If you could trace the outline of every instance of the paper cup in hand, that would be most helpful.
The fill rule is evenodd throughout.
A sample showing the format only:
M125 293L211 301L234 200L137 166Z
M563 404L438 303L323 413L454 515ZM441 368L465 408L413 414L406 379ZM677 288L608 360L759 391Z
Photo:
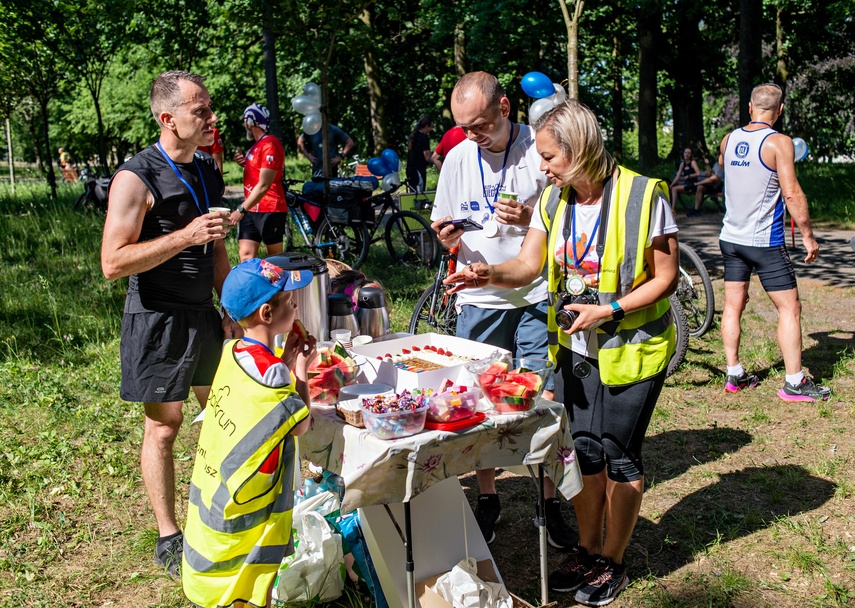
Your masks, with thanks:
M506 199L517 200L518 196L518 194L514 192L500 192L499 197L501 199Z
M230 214L231 210L229 208L225 207L210 207L208 210L209 213L223 213Z

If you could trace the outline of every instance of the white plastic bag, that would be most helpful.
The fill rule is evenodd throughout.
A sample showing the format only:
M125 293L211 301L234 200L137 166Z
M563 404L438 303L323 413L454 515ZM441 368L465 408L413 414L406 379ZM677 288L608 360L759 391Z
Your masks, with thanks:
M313 510L296 514L294 519L295 531L295 553L283 560L273 592L273 598L281 602L328 602L340 597L344 588L344 563L341 536L334 532L321 514Z
M477 574L477 564L475 559L470 557L461 561L447 573L440 576L435 583L433 590L444 599L456 608L512 608L512 599L503 584L480 580Z

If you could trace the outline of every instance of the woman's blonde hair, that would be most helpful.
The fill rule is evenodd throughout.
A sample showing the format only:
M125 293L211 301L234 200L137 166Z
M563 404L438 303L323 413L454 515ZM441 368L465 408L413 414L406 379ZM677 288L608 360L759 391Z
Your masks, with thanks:
M536 132L546 131L569 160L571 167L566 175L560 176L563 182L572 184L581 180L602 181L611 173L615 165L613 158L605 149L602 133L598 120L590 109L576 100L569 100L548 111L537 120L534 126Z

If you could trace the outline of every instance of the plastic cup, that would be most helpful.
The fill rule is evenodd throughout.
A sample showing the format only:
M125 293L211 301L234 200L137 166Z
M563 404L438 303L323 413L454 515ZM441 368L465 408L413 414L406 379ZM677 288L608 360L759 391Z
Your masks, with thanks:
M230 214L232 210L226 207L210 207L208 210L209 213L215 213L224 212L228 214Z
M518 200L518 193L512 192L503 192L499 194L499 198L502 199Z
M351 331L346 329L335 329L330 331L330 336L331 340L339 342L343 344L347 343L351 341Z

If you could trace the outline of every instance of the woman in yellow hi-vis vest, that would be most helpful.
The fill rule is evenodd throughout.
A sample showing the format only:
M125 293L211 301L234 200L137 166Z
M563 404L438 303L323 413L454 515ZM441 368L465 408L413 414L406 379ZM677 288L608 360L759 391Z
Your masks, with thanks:
M529 283L546 269L550 295L549 339L550 356L557 364L556 398L566 406L585 487L573 500L579 531L579 545L568 549L568 556L548 578L551 590L574 593L576 602L597 607L609 603L629 584L623 558L640 510L644 484L641 445L664 381L667 365L675 346L675 334L667 298L676 288L678 272L677 227L669 205L667 184L635 173L615 163L604 147L600 126L592 111L573 99L544 114L535 124L537 148L542 160L541 167L553 184L542 194L518 258L499 265L473 264L446 279L454 291L489 284L514 288Z

